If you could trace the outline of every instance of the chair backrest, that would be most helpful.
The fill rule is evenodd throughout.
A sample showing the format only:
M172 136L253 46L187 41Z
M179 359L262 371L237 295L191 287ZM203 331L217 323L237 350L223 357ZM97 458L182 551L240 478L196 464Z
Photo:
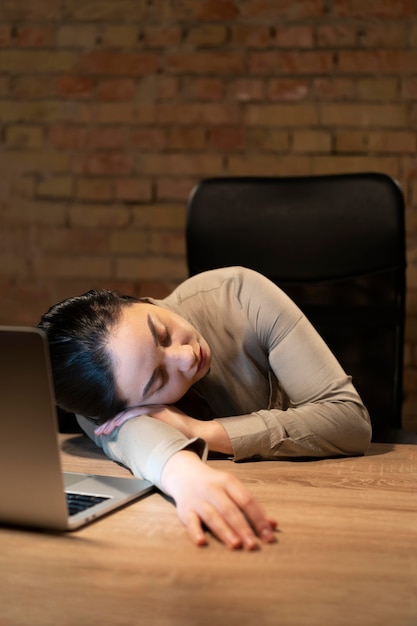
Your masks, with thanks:
M405 241L403 193L397 183L387 175L374 173L297 177L231 177L205 179L194 188L189 199L186 231L187 261L190 275L218 267L241 265L257 270L268 277L290 295L311 320L353 380L371 415L374 441L385 441L389 430L401 427L405 283Z

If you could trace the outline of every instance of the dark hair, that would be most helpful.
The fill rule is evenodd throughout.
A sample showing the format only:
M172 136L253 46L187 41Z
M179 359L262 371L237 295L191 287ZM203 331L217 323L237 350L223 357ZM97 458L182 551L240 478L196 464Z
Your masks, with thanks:
M123 296L108 290L90 290L84 294L69 298L53 306L42 316L38 326L46 333L49 343L56 402L65 411L76 413L92 418L102 423L127 407L126 400L117 396L113 370L112 356L107 347L110 331L120 318L123 308L139 300L129 296Z

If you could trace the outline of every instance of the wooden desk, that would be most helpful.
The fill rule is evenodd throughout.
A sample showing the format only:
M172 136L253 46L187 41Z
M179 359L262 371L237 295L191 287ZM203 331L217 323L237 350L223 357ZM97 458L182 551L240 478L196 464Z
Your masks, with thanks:
M228 469L241 478L280 522L279 541L256 552L230 551L212 539L208 548L194 548L177 518L173 505L157 492L75 533L63 535L0 528L0 626L209 626L366 626L417 626L417 446L374 444L366 457L304 462L267 462L235 464L228 461L210 461L214 466ZM77 435L63 437L63 463L66 470L126 474L126 470L107 460L83 438Z

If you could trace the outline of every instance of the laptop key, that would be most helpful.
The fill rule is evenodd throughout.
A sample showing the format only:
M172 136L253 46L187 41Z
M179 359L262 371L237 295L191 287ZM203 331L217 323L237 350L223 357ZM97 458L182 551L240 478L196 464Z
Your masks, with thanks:
M69 515L74 515L104 501L110 499L106 497L95 496L70 492L66 492L66 496Z

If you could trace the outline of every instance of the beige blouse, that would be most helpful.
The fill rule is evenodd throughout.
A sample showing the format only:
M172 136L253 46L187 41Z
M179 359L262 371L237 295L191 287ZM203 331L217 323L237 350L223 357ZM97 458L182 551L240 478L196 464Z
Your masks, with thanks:
M148 301L180 314L199 330L210 346L212 353L211 371L192 388L179 406L189 414L199 419L217 419L229 434L234 453L234 460L255 459L280 459L364 454L370 442L371 430L369 415L351 381L322 339L299 309L276 285L254 271L239 267L232 267L203 273L187 280L165 299ZM129 467L133 474L147 478L159 487L162 469L170 456L178 450L191 447L204 457L206 445L200 440L189 440L174 428L145 415L131 419L110 435L97 437L93 433L94 425L82 416L77 416L80 425L111 458Z

